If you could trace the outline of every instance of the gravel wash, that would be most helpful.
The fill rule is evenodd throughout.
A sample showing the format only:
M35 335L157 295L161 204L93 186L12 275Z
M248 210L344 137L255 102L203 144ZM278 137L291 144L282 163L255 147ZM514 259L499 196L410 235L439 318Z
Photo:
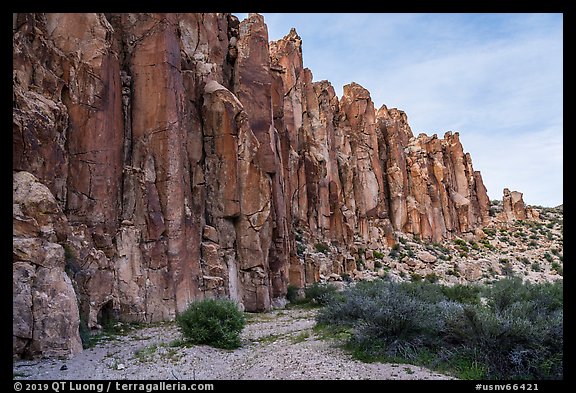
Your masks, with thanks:
M203 345L189 347L169 345L182 337L175 323L169 323L136 329L123 336L115 336L100 342L93 348L88 349L70 359L63 360L55 359L15 360L13 366L14 379L81 380L251 380L406 380L414 379L419 380L453 379L418 366L388 363L364 363L354 359L330 340L321 340L312 329L315 323L314 318L317 310L295 309L283 309L260 314L250 314L242 334L242 346L235 350L222 350Z

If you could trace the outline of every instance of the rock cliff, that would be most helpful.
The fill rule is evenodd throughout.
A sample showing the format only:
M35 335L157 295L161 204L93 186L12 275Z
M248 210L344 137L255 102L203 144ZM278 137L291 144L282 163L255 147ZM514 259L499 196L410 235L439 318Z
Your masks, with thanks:
M511 191L507 188L503 189L502 210L497 216L497 220L503 222L512 222L515 220L526 220L539 221L539 212L524 203L524 202L522 193L517 191Z
M368 90L355 83L347 84L340 99L328 81L313 81L312 71L303 67L302 41L294 29L281 40L270 42L263 17L254 13L241 22L232 14L14 14L13 35L14 321L13 354L26 356L74 354L81 349L77 332L79 323L92 330L110 321L149 322L172 319L193 300L220 296L235 299L246 311L263 311L284 303L288 283L300 287L331 274L354 272L360 255L394 245L398 232L410 233L433 242L476 230L488 222L490 202L479 172L473 170L470 154L465 154L457 132L447 132L443 137L412 134L405 112L384 106L376 110Z

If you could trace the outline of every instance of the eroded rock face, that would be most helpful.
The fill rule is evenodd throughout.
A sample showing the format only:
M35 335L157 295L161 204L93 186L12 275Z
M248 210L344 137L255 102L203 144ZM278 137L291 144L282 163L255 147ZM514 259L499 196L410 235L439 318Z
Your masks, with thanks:
M82 350L78 327L80 322L76 295L70 279L64 270L66 264L64 247L60 244L66 241L69 229L67 220L50 190L30 173L23 171L13 173L13 354L28 357L41 356L58 357L68 357Z
M523 200L523 193L516 191L511 191L507 188L503 189L502 210L498 215L497 220L504 222L511 222L515 220L539 220L539 216L538 212L530 207L526 206Z
M51 314L46 324L61 324L61 335L34 336L35 316L29 312L16 312L14 353L52 354L50 347L71 353L77 350L77 312L88 329L97 329L109 320L149 322L172 319L193 300L218 297L234 298L245 311L262 311L282 302L289 284L300 287L317 280L346 274L360 278L362 265L374 268L373 250L396 243L397 232L411 233L433 242L474 231L488 222L489 200L479 172L473 170L470 156L465 154L457 133L446 133L443 137L412 134L405 112L384 106L376 111L368 90L354 82L346 86L340 99L328 81L314 81L311 70L303 68L301 39L293 28L283 39L270 43L262 15L252 14L242 22L230 14L15 14L13 26L13 79L14 83L13 170L31 172L36 178L27 182L51 195L51 214L46 214L47 203L30 204L32 210L14 215L14 309L31 310L36 302L44 312L57 304L63 311L73 307L74 290L80 306L76 311ZM427 254L409 262L432 270L435 262ZM51 285L64 295L43 297L38 295ZM61 271L65 258L72 281Z

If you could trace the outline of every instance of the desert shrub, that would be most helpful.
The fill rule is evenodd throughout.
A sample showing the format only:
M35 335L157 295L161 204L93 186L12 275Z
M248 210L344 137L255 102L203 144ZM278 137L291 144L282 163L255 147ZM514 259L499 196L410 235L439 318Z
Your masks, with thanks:
M422 280L422 276L420 274L416 273L411 273L410 275L412 283L413 282L418 282Z
M473 285L467 285L457 284L452 286L442 286L441 288L442 292L448 300L460 303L467 304L480 304L480 299L481 291L480 287Z
M373 255L375 259L382 259L384 258L384 254L381 252L377 251L373 251Z
M296 241L301 242L303 241L303 234L297 230L294 233L295 239Z
M513 265L508 261L503 265L501 269L502 275L509 277L511 277L515 275L514 268L513 270Z
M512 304L527 297L528 288L519 277L514 277L512 278L507 278L499 280L490 287L485 287L485 296L489 299L488 304L491 309L496 312L501 312L503 311Z
M382 261L381 263L379 260L375 260L374 263L374 267L375 269L379 269L383 267Z
M446 271L446 275L452 276L459 277L460 275L459 271L454 269L450 269Z
M310 286L305 289L305 298L311 302L315 303L319 305L323 305L327 303L331 297L333 297L337 290L336 286L332 284L322 284L316 282Z
M377 296L385 296L386 287L383 281L375 281L374 284L365 282L360 282L353 288L345 288L340 298L331 298L326 302L326 306L319 311L317 318L318 324L329 325L346 326L351 325L373 311L376 303L372 299Z
M563 269L561 265L557 262L552 262L551 267L553 269L560 275L562 276L563 274Z
M317 252L320 252L325 254L328 252L329 248L329 246L325 243L317 243L314 245Z
M496 230L491 228L483 228L483 232L488 236L493 237L491 236L495 236L496 232Z
M345 273L341 273L340 276L344 282L348 282L349 283L353 281L352 277L347 273L343 272Z
M453 315L451 320L447 322L447 330L453 342L459 344L465 353L471 354L474 350L476 360L481 362L486 366L487 374L490 378L503 379L557 379L562 378L563 340L563 300L562 283L546 284L536 284L524 283L520 278L506 278L495 282L487 291L488 307L472 306L465 306L458 315Z
M539 263L537 262L533 262L531 265L531 267L532 271L539 272L541 271L541 267Z
M83 349L87 349L95 346L95 341L93 338L85 320L81 318L80 320L79 329L79 334L81 341Z
M320 325L346 328L350 332L345 346L357 358L363 360L406 361L450 371L461 378L494 379L561 379L563 375L563 294L561 281L550 284L536 284L524 283L520 278L504 278L487 287L457 285L448 287L421 281L416 283L405 282L399 283L384 281L360 283L353 288L346 289L339 298L332 298L318 314L317 321ZM486 306L480 302L480 294L487 298Z
M553 260L553 258L551 254L547 252L544 253L544 257L548 262L552 262Z
M467 246L466 240L465 242L463 239L455 239L454 242L456 245L461 246Z
M526 265L530 264L530 260L526 257L519 257L516 259Z
M177 316L176 320L181 331L186 340L194 344L206 344L217 348L230 349L238 348L240 345L240 334L245 325L245 317L234 302L226 299L208 299L191 303L185 311Z
M432 272L433 273L426 274L426 276L424 277L426 281L432 283L436 283L439 279L440 278L436 273Z
M299 288L293 284L289 284L287 288L287 291L286 298L290 303L294 303L298 301L299 299Z
M431 251L435 251L436 249L440 251L445 254L450 252L450 250L439 242L433 242L431 246L426 248Z
M306 249L306 246L302 243L298 242L296 243L297 251L297 255L303 257Z

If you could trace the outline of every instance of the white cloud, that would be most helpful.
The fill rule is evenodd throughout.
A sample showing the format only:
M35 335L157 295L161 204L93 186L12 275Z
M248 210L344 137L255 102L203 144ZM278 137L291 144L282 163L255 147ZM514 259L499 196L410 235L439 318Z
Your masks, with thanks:
M521 191L527 203L550 206L562 203L563 57L563 20L560 14L263 14L272 39L279 39L295 26L303 41L304 65L312 70L315 80L328 79L334 86L337 94L342 95L342 85L355 81L370 91L376 106L398 107L406 112L414 133L441 134L448 130L459 131L465 150L470 151L475 169L481 171L491 199L500 198L504 187Z
M563 181L563 137L553 127L536 132L519 135L506 134L495 137L492 135L479 133L469 134L460 133L461 141L466 151L470 152L475 170L480 170L490 199L501 199L504 188L522 192L524 196L524 201L528 204L553 207L562 203Z

